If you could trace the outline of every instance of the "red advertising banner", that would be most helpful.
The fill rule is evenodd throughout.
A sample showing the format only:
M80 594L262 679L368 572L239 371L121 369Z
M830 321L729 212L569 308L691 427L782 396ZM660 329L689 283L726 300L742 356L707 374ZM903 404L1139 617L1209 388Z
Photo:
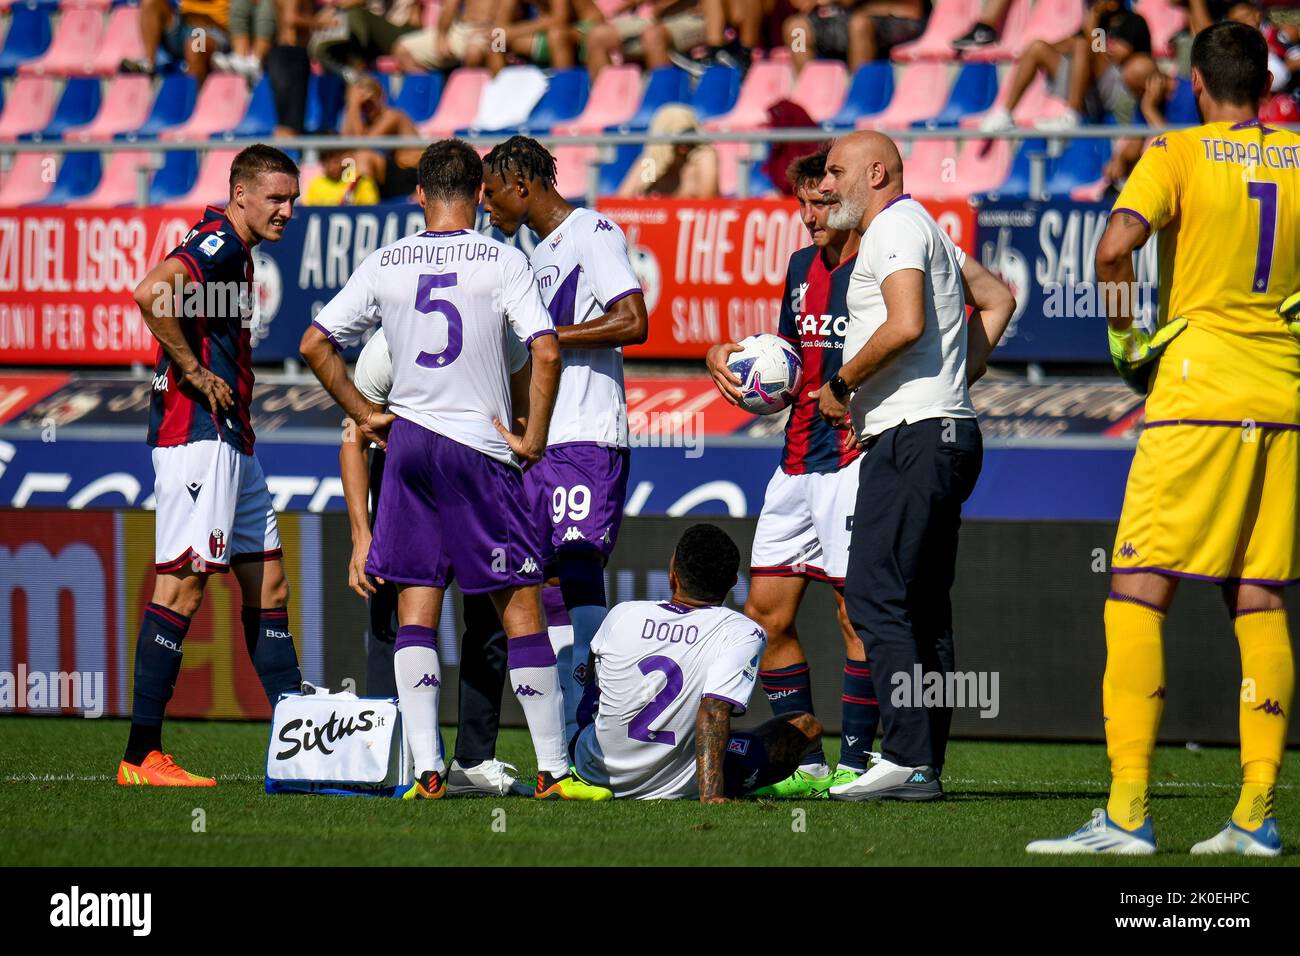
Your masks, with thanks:
M155 344L130 294L141 278L177 244L201 214L199 210L85 210L52 208L39 211L0 210L0 360L8 364L50 365L117 365L153 361Z
M625 231L634 268L641 279L651 319L648 342L627 350L630 358L702 358L712 343L738 340L752 334L776 331L788 257L810 241L792 200L643 200L603 199L597 207ZM975 247L975 215L968 201L922 201L957 244L970 253Z

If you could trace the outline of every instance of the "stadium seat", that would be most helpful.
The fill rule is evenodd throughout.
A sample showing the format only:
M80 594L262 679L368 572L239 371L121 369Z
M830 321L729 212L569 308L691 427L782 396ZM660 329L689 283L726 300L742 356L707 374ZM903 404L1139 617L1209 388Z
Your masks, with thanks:
M1053 162L1047 155L1047 144L1045 139L1030 139L1021 142L1012 159L1010 172L1005 180L994 191L1000 198L1009 199L1029 198L1031 180L1031 157L1036 154L1045 156L1044 184L1051 177Z
M440 139L453 135L456 130L470 126L474 121L483 92L491 78L488 70L461 68L451 73L434 115L425 123L418 127L421 135L430 139Z
M198 164L197 154L191 150L172 150L164 153L163 163L154 176L150 192L150 206L169 204L177 198L187 195L194 185L197 176Z
M632 165L641 154L643 148L642 144L631 143L614 146L614 157L612 161L602 165L600 175L600 195L605 196L615 196Z
M698 118L702 122L727 114L736 104L741 86L741 74L732 68L720 65L715 65L708 68L700 78L690 102Z
M110 76L116 74L122 60L144 58L144 48L140 30L139 6L122 6L111 12L101 45L96 52L89 71L95 75Z
M230 195L229 172L231 163L237 152L233 150L211 150L202 158L197 175L191 187L185 194L167 199L164 204L170 206L201 207L210 204L224 204Z
M1200 123L1200 119L1190 78L1180 78L1177 83L1176 91L1165 107L1165 116L1166 122L1172 125L1187 124L1196 125Z
M114 5L114 0L58 0L58 5L61 10L65 10L79 8L83 8L95 10L102 12L109 10Z
M1068 194L1071 200L1082 202L1098 202L1103 199L1107 190L1111 184L1108 180L1102 178L1091 183L1076 187Z
M52 32L49 12L34 5L22 4L11 8L9 25L3 48L0 52L0 77L14 74L23 63L41 57L51 45Z
M341 77L333 73L326 72L318 75L314 73L308 79L308 98L304 123L306 133L334 132L341 126L341 118L345 103L345 85ZM379 78L386 92L389 88L387 75Z
M956 189L950 194L950 198L963 198L996 190L1006 179L1011 169L1014 144L1008 140L966 140L957 156L956 179Z
M416 125L428 120L435 112L443 90L444 80L442 73L414 73L405 75L399 94L393 102L395 107L404 111Z
M848 85L847 69L841 62L829 60L817 60L808 63L798 76L790 96L791 100L802 107L816 123L823 124L839 113L845 102Z
M924 60L949 61L957 58L957 53L951 45L953 40L967 33L977 20L980 12L981 0L936 0L923 33L917 40L895 47L891 52L891 59L900 62L912 62Z
M915 140L903 161L903 180L908 193L927 198L939 198L951 195L957 182L956 174L957 164L957 144L955 140Z
M91 122L101 110L101 83L97 77L76 77L68 80L51 121L43 131L25 138L60 139L71 129L81 127Z
M946 104L938 114L931 118L912 125L933 127L958 126L963 118L973 113L981 113L990 108L998 93L996 65L989 63L968 63L962 67L954 83Z
M108 208L134 205L137 200L139 168L143 166L152 169L150 154L146 152L132 151L117 151L110 154L97 187L92 193L79 201L78 205L96 208Z
M640 102L632 116L617 128L626 131L644 131L648 128L655 112L666 103L690 103L690 77L686 72L674 66L664 66L652 71L646 84L644 95L640 97Z
M1064 151L1056 160L1047 181L1046 190L1051 196L1067 196L1077 187L1094 182L1101 177L1102 171L1111 154L1111 142L1104 139L1076 139L1071 141Z
M243 118L232 130L225 134L225 138L263 138L272 134L277 123L277 114L270 82L269 76L263 75L254 88Z
M752 168L749 187L749 196L756 198L780 198L780 194L771 180L757 162Z
M535 66L508 66L503 69L486 84L477 105L477 111L470 127L471 131L501 132L522 129L528 122L534 110L546 94L548 84L544 73Z
M526 132L533 135L547 134L558 124L574 120L581 114L587 103L590 89L590 77L585 67L557 71L551 76L545 93L529 115L525 128Z
M968 62L994 62L1014 59L1029 41L1027 29L1033 17L1033 10L1043 6L1046 0L1012 0L1004 17L997 42L990 45L966 50L959 53L960 58Z
M862 65L854 74L843 105L836 115L822 125L827 129L846 130L855 128L859 119L875 115L887 108L894 92L893 66L885 61L877 61Z
M943 108L948 95L947 66L938 62L915 63L906 68L896 84L894 96L885 110L877 114L858 118L857 127L881 130L907 128L914 122L938 115Z
M710 129L736 131L765 129L768 121L767 109L774 102L789 96L792 89L792 71L789 65L769 62L756 62L751 66L742 83L736 103L730 111L707 122L706 127Z
M76 203L82 198L91 194L98 186L101 176L100 158L98 152L72 152L64 155L54 187L38 205L53 206L62 206Z
M1144 17L1150 30L1153 56L1160 58L1167 58L1173 55L1171 39L1187 25L1187 10L1176 6L1166 0L1137 0L1133 9Z
M67 10L62 13L49 48L42 56L25 62L19 67L20 74L28 74L62 76L83 75L91 72L104 32L104 19L100 10L82 9Z
M1015 60L1035 39L1053 43L1078 32L1083 25L1083 5L1075 0L1034 0L1032 7L1024 0L1015 0L1007 15L1006 26L998 43L966 52L964 58L971 61L984 62ZM1018 10L1027 11L1027 18L1020 29L1016 31L1014 18Z
M56 102L56 84L53 78L41 76L24 76L18 78L9 93L4 113L0 118L0 142L11 142L23 135L43 131L53 118Z
M194 111L189 120L177 127L163 132L159 138L168 141L208 139L216 134L224 134L235 128L244 116L250 99L246 81L240 76L233 74L211 74L200 89Z
M1065 101L1049 93L1044 77L1039 76L1032 81L1012 113L1014 121L1021 127L1031 127L1037 120L1058 116L1069 106ZM1012 78L1009 72L990 108L1000 106L1006 102ZM981 111L962 118L959 125L963 128L977 128L987 111Z
M594 146L559 145L554 148L557 171L556 189L563 198L570 199L585 199L587 191L588 170L590 164L597 156L598 148Z
M193 114L197 98L198 87L193 77L182 73L171 73L163 76L148 117L139 129L118 134L118 138L131 140L157 138L161 133L186 123Z
M582 112L573 120L556 124L551 131L557 135L584 135L599 134L609 127L619 127L629 122L636 112L641 90L641 69L634 65L608 66L599 73L592 85L590 95Z
M53 155L30 152L16 153L12 167L0 183L0 208L9 208L33 204L41 201L51 192L55 179L48 173L58 159Z

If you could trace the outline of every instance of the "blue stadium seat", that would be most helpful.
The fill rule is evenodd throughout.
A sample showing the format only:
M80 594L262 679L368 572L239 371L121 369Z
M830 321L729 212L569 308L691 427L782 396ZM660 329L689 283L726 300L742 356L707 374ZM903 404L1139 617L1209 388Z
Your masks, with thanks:
M893 65L887 61L876 61L863 65L854 73L844 105L836 116L823 125L827 129L854 129L858 119L882 112L892 100L894 89Z
M754 198L760 198L775 191L775 185L761 167L761 162L755 162L751 168L749 188L749 197Z
M602 166L600 174L600 194L606 196L615 196L617 192L627 174L628 170L641 153L643 148L640 144L620 144L615 147L615 157L613 161Z
M256 138L271 136L277 123L277 114L268 75L263 75L254 89L245 116L235 128L225 135L214 135L213 139Z
M545 93L534 108L524 128L525 132L536 135L549 133L553 126L577 118L585 108L590 90L589 75L585 67L556 71L551 77Z
M984 112L991 107L997 95L997 69L995 63L967 63L962 68L952 86L948 100L939 114L930 119L913 123L912 127L929 128L957 126L965 116Z
M12 75L22 63L44 54L50 45L52 38L50 13L32 3L23 3L12 6L10 14L10 21L3 48L0 52L0 76Z
M650 73L640 105L636 113L628 123L621 127L611 127L606 132L625 131L644 131L648 128L655 112L662 106L668 103L687 103L690 99L690 76L683 70L674 66L666 66L655 69Z
M1177 81L1176 91L1166 106L1165 113L1166 121L1170 124L1197 124L1201 123L1190 79L1182 78Z
M69 79L49 124L39 133L25 134L19 138L26 140L61 139L67 129L90 123L99 112L101 99L99 79L94 77Z
M165 152L163 166L156 172L151 186L149 200L151 205L159 205L188 194L193 187L198 173L198 158L196 152L187 150L173 150Z
M690 104L701 122L726 114L732 110L738 98L741 84L741 73L723 65L715 65L708 68L701 77L691 99Z
M101 176L101 166L99 154L95 152L73 152L65 155L53 188L46 198L36 205L49 206L67 205L89 195L98 187Z
M155 139L164 131L188 121L195 108L198 90L195 80L187 74L171 73L163 76L149 117L141 128L133 133L119 134L118 139L132 140L139 139Z
M1021 199L1029 197L1030 179L1030 153L1047 154L1047 144L1045 139L1029 139L1023 141L1014 156L1011 170L1003 184L993 192L1001 199ZM1044 178L1044 183L1050 179L1053 171L1053 160L1047 157Z
M400 91L393 105L407 114L415 124L421 124L428 120L435 112L443 89L444 77L442 73L413 73L405 75Z
M304 125L306 133L318 133L324 131L334 131L339 128L345 100L345 90L342 78L335 74L329 72L319 75L312 74L309 78L307 104Z
M1055 162L1047 181L1046 191L1052 196L1068 196L1075 187L1096 182L1101 177L1102 171L1112 152L1111 141L1104 139L1073 139Z

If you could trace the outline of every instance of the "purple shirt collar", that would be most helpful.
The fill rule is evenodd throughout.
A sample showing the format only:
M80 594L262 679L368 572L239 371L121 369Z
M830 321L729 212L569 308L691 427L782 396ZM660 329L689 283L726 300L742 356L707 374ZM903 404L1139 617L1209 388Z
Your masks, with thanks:
M464 234L469 231L465 229L459 229L448 231L439 231L427 230L421 234L424 237L430 237L435 238L455 236Z
M882 208L881 212L898 202L912 198L910 194L904 193L891 200Z

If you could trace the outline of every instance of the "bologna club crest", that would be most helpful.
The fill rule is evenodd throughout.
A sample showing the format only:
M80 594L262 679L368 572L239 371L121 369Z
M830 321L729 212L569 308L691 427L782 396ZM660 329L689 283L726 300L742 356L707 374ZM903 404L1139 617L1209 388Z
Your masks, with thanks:
M222 558L225 552L226 546L224 532L220 529L214 529L210 532L209 541L209 552L213 558L218 560Z

